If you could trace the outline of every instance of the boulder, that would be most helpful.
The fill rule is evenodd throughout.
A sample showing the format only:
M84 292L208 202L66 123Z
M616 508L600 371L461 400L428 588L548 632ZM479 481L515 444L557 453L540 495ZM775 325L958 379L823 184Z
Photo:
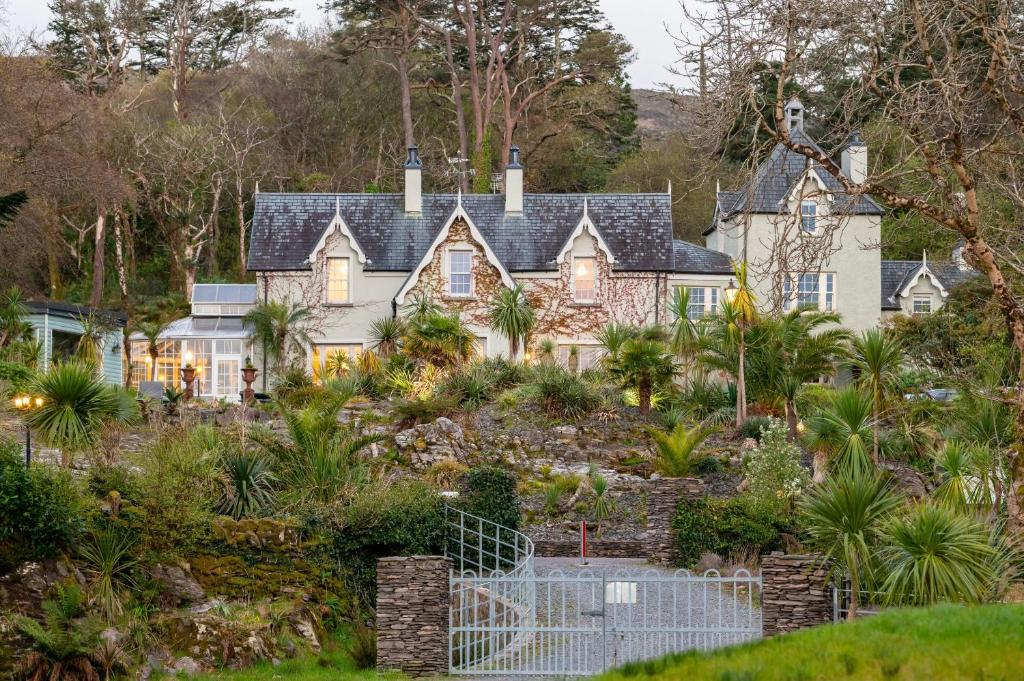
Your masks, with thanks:
M400 452L408 457L414 468L424 469L445 458L451 458L464 463L474 447L466 439L462 428L448 418L440 417L434 422L418 425L398 433L394 436L395 444Z
M174 600L174 606L184 603L201 603L206 600L206 593L200 584L195 580L187 569L177 566L165 566L157 564L151 571L152 578L162 583L165 588L165 596L169 597Z

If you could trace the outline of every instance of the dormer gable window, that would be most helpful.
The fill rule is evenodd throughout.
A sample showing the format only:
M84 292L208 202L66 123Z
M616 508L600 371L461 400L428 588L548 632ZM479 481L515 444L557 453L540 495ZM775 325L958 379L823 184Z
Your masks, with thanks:
M593 303L597 298L596 266L594 257L575 257L573 263L573 273L574 301L582 303Z
M800 220L801 230L805 233L816 233L817 208L817 201L805 200L800 203Z
M344 305L351 303L350 292L350 259L342 257L327 258L327 304Z

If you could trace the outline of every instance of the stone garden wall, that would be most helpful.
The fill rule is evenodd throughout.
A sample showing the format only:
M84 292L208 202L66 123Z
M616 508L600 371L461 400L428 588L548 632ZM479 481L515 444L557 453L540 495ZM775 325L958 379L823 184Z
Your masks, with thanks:
M449 618L449 576L452 565L451 559L439 556L382 557L377 564L377 602L378 654L377 667L379 671L399 670L412 677L435 676L446 674L448 670Z
M640 540L610 540L592 539L588 537L587 551L588 557L599 558L641 558L647 555L648 549L646 543ZM578 557L580 552L579 541L540 540L534 542L536 557L562 557L567 558Z
M799 629L831 622L833 618L833 603L827 567L821 563L820 559L813 556L787 555L776 552L762 557L761 563L762 583L762 607L763 635L767 637Z
M652 562L666 564L671 562L674 543L674 534L672 530L673 519L680 501L699 499L704 496L704 482L696 478L662 478L649 481L647 508L647 532L646 541L648 550L645 554Z

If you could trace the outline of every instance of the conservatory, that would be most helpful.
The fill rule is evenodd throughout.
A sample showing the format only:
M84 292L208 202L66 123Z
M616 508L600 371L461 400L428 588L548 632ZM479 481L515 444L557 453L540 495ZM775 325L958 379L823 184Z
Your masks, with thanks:
M181 369L190 363L196 370L195 395L202 398L239 401L241 388L241 371L246 357L252 355L251 330L243 322L243 316L257 303L256 285L240 284L197 284L193 286L191 301L192 315L169 323L161 332L157 340L154 357L147 339L138 331L131 336L131 369L134 382L155 381L166 387L182 388Z

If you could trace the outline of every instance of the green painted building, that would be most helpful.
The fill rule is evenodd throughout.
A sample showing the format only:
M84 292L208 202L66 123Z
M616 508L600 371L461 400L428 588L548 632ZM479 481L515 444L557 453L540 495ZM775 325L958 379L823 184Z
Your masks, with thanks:
M113 384L123 384L124 370L123 330L127 323L127 316L120 312L94 309L89 307L54 301L33 301L26 304L29 310L27 320L32 327L36 338L42 346L42 354L39 368L46 371L53 362L72 356L83 331L82 320L92 315L101 316L109 323L111 330L106 334L101 348L103 359L102 373L106 382Z

